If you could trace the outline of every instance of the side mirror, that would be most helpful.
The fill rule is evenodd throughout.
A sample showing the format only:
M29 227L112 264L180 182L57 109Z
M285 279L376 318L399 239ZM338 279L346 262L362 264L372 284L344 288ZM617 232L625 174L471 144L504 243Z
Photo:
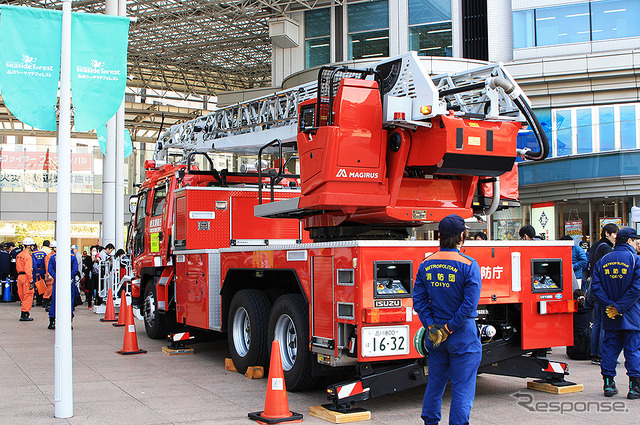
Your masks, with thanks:
M131 197L129 201L129 210L132 215L134 215L137 208L138 198L137 196L135 197Z

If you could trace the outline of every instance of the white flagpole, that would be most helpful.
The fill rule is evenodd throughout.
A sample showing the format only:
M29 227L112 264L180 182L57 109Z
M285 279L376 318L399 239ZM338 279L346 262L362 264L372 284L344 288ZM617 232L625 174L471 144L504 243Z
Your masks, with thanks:
M103 184L102 203L103 207L102 212L103 234L102 245L105 246L109 243L116 244L116 233L117 229L116 220L116 159L117 131L116 114L107 121L107 136L106 153L103 160ZM118 0L106 0L105 5L105 14L110 15L117 15L118 9Z
M124 98L116 114L116 152L115 175L115 245L116 249L125 249L124 242L124 198L125 194L124 181L124 165L125 121ZM119 0L118 5L118 16L126 16L126 0ZM126 78L125 74L122 78Z
M71 89L71 12L72 0L63 0L60 88L60 109L58 133L58 180L57 203L57 237L58 255L56 255L56 295L55 304L56 318L55 341L55 386L54 390L55 412L55 418L68 418L73 416L73 381L72 358L71 306L70 209L70 185L71 163L70 143L71 123L70 109Z

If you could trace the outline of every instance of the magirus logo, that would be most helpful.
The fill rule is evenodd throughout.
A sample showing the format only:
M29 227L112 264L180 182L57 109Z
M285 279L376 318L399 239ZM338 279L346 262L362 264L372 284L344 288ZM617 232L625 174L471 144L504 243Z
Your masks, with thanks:
M339 169L339 170L336 175L336 178L347 178L374 179L378 178L378 173L376 172L365 172L359 171L361 172L350 171L348 174L345 169Z

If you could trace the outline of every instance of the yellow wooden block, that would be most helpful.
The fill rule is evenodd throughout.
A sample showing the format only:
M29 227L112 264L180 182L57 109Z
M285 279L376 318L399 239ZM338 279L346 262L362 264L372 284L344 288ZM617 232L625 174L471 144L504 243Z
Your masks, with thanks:
M163 354L164 353L170 355L187 355L194 354L194 349L190 348L171 349L171 348L164 346L166 347L162 347Z
M358 411L350 413L342 413L329 410L322 406L311 406L309 410L310 415L335 424L357 422L371 419L371 411Z
M225 358L225 369L233 372L237 372L237 370L231 358Z
M261 366L249 366L245 372L245 376L250 379L259 379L264 378L264 368Z
M540 391L549 393L554 394L564 394L578 392L585 390L583 384L575 384L564 386L555 386L546 382L528 381L527 386L528 389Z

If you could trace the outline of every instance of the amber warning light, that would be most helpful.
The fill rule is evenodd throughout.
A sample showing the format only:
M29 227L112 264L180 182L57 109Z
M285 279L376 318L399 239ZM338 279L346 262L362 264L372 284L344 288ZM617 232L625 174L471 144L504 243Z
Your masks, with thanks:
M402 322L406 321L407 315L406 310L403 306L399 308L368 308L363 310L363 321L366 323L395 322Z

